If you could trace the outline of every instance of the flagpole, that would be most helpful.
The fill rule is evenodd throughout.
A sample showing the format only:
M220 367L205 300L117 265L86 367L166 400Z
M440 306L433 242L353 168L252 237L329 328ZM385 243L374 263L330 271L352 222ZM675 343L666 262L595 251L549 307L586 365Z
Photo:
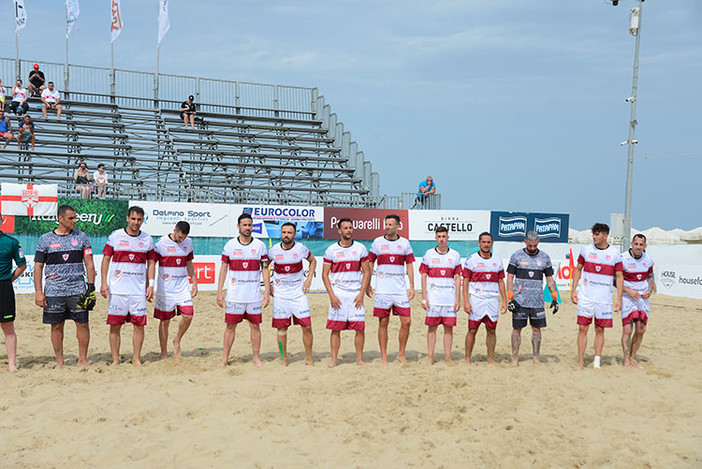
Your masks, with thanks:
M69 62L68 55L69 57L68 28L68 3L65 6L65 25L66 29L65 48L64 83L64 94L66 98L68 98L69 92Z
M21 78L20 62L19 55L19 33L17 29L15 34L16 40L16 57L15 64L16 80L22 79Z
M111 102L114 103L115 101L115 81L114 58L114 51L113 42L111 42L110 45L111 60L110 77L110 86Z
M156 71L154 79L154 93L155 107L158 107L159 93L159 76L160 54L160 44L157 45L156 64Z

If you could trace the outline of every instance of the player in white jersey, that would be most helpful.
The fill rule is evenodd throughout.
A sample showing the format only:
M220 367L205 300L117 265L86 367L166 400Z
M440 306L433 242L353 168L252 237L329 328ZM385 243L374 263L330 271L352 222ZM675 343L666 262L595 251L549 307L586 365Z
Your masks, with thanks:
M341 341L340 334L342 330L355 330L356 363L361 366L365 366L362 357L365 338L365 311L363 303L365 293L370 284L371 266L368 260L368 253L365 247L352 239L353 228L351 219L343 218L338 221L337 226L340 240L327 248L324 255L322 279L330 300L330 306L328 314L327 329L331 330L330 338L331 358L330 368L336 366Z
M633 365L638 368L642 368L636 360L636 355L641 343L646 329L649 313L649 300L652 293L656 292L653 269L653 261L646 252L646 237L642 234L636 234L632 240L631 248L623 254L623 285L622 308L621 312L623 326L622 343L625 369ZM633 322L635 330L633 340L631 338Z
M433 365L437 328L443 323L445 363L453 365L451 358L451 350L453 342L453 328L456 324L457 318L457 312L460 308L461 262L460 253L448 247L447 242L449 238L448 229L443 226L438 226L435 232L437 247L427 250L423 257L419 269L422 285L422 306L427 312L425 323L428 327L427 340L429 363Z
M222 253L222 263L218 280L217 302L220 307L225 308L225 318L226 328L224 334L223 360L219 366L223 367L227 365L231 348L233 344L237 325L245 319L250 323L250 337L253 355L253 361L256 366L263 366L260 360L262 309L268 305L270 292L270 274L268 268L268 259L266 247L261 241L252 237L253 223L252 217L247 212L239 216L237 225L240 235L227 242ZM262 296L260 285L261 273L264 281L264 292ZM225 281L228 285L226 299L223 292Z
M170 320L177 315L182 315L176 335L173 341L175 357L181 357L181 348L180 344L183 336L190 326L194 314L193 299L197 294L198 290L197 281L193 265L193 242L188 236L190 229L189 223L185 221L180 221L176 224L173 232L161 238L155 245L155 249L159 266L156 289L154 311L154 317L160 320L159 327L159 341L161 349L161 358L168 358L167 346Z
M601 364L601 356L604 344L604 328L612 328L612 311L619 312L621 308L623 288L622 257L618 249L608 244L607 239L609 232L609 228L607 224L595 223L592 228L593 244L583 247L577 261L577 265L573 274L571 296L572 302L577 305L577 322L579 326L578 343L578 360L577 371L584 368L584 355L587 344L587 335L594 316L595 328L595 355L593 363L593 367L599 371ZM612 306L612 295L613 285L616 285L617 292L614 306ZM581 276L583 281L578 285Z
M502 260L491 252L493 241L492 235L486 231L478 235L479 251L466 259L462 268L462 274L464 278L463 291L464 311L469 314L468 329L465 341L465 362L470 363L476 336L481 323L485 324L488 363L494 363L494 354L496 342L496 329L498 318L498 309L504 314L507 310L507 301L504 280L504 268ZM503 299L500 307L499 298Z
M144 329L147 311L146 302L153 299L156 254L151 236L140 230L144 220L144 210L137 206L131 206L128 211L126 228L114 231L109 237L103 251L104 255L101 267L101 295L109 300L107 322L110 326L109 339L114 366L120 363L121 325L128 321L133 324L133 365L141 366L140 355L144 337Z
M294 223L288 222L281 225L281 242L270 248L268 258L273 264L273 276L272 280L273 312L272 326L278 330L277 339L280 345L282 363L287 366L287 336L289 325L293 324L300 325L302 330L302 338L305 350L305 365L313 365L312 349L313 339L310 309L306 294L309 290L317 263L315 258L306 246L295 241L296 227ZM306 280L303 268L303 259L308 261L309 265L308 274Z
M399 346L398 361L406 364L405 351L410 331L411 319L410 301L415 297L413 264L415 260L409 241L400 237L397 233L400 221L399 216L390 214L385 217L385 235L377 238L373 241L369 254L370 268L377 259L375 293L370 285L366 292L370 298L375 294L373 315L379 318L378 338L380 347L382 364L387 367L388 326L391 311L400 317ZM405 278L405 265L409 283L408 287Z

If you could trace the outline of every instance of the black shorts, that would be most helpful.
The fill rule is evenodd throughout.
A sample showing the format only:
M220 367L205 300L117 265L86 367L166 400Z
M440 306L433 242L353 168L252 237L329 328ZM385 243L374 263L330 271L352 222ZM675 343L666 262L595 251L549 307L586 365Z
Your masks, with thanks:
M53 297L46 297L47 304L43 310L43 324L58 324L63 322L68 319L72 320L77 323L88 323L88 318L89 314L87 310L78 308L77 303L80 295L71 295L73 296Z
M11 322L15 320L16 314L15 296L11 280L2 280L0 283L0 322Z
M532 327L542 328L546 327L546 317L544 308L528 308L519 306L517 312L513 313L512 323L514 329L521 329L527 326L527 320Z

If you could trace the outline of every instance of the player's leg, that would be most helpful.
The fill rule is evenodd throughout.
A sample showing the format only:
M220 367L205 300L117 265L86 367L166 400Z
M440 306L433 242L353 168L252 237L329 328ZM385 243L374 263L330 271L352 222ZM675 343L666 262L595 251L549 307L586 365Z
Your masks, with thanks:
M444 324L443 328L444 332L443 342L444 346L445 361L449 366L454 364L451 358L451 353L453 341L453 326L448 325Z
M471 358L478 330L478 324L471 328L470 321L469 322L469 328L465 340L465 362L471 363Z
M133 324L133 358L132 362L134 366L141 366L141 352L144 340L144 325Z
M7 322L0 322L0 326L2 329L5 339L5 346L8 357L8 368L10 372L14 372L18 370L16 357L17 345L17 338L14 327L14 323L12 320Z
M542 328L532 325L532 340L533 360L534 364L540 364L540 350L542 338L541 329Z
M635 327L634 336L631 343L630 357L632 366L639 368L643 368L636 360L636 356L639 349L642 343L643 337L645 333L646 329L646 323L644 319L639 319L635 321Z
M411 321L411 316L400 316L399 344L399 350L397 360L403 363L406 363L405 352L407 344L410 331Z
M280 345L282 351L281 355L282 365L288 365L287 358L287 341L288 327L278 329L277 335L277 340Z
M331 368L337 365L338 354L340 347L340 330L332 330L330 334L330 344L331 358L331 362L328 366Z
M159 323L158 332L159 341L161 354L161 358L164 359L168 357L167 347L169 331L170 319L160 319Z
M511 337L512 359L512 363L511 361L512 366L518 366L519 358L519 351L521 343L521 332L522 328L518 328L514 327L512 333Z
M223 358L220 364L221 367L226 366L228 362L231 349L235 339L235 335L237 323L227 323L224 333L223 340Z
M261 367L262 363L260 359L261 337L260 324L249 321L250 329L250 337L252 349L253 357L253 361L256 366Z
M631 322L630 320L623 324L621 342L624 360L624 366L626 369L630 368L630 355L631 341L631 337L632 329Z
M494 363L494 356L496 344L496 328L486 326L486 343L487 349L488 363Z
M594 369L600 369L600 363L599 363L602 353L604 345L604 327L599 325L595 324L595 356Z
M429 325L428 328L427 337L428 359L429 364L432 365L434 364L434 351L435 347L437 330L438 326L436 325Z
M189 328L192 322L193 316L192 314L189 315L184 313L181 316L181 318L176 335L173 341L174 349L174 357L180 358L182 356L181 347L181 341L184 335Z
M58 322L60 323L51 324L51 342L55 355L58 368L64 365L63 349L64 329L65 321Z
M112 358L113 359L112 364L117 366L120 362L120 354L119 354L121 342L121 330L122 324L110 324L109 337L110 346Z
M579 324L579 328L577 341L578 349L578 356L577 369L583 369L584 365L584 356L587 344L587 339L589 328L589 324Z
M356 361L357 365L362 366L366 366L366 365L362 358L365 339L365 334L364 330L356 330L355 340L354 340L356 352Z
M89 364L87 356L90 338L90 333L89 324L86 320L86 322L76 322L76 336L78 343L79 357L78 366L88 366Z
M378 338L381 355L381 361L384 366L387 366L388 363L387 354L388 334L389 316L379 318Z
M305 350L305 364L310 366L314 365L312 352L313 344L313 334L311 326L302 326L302 339Z

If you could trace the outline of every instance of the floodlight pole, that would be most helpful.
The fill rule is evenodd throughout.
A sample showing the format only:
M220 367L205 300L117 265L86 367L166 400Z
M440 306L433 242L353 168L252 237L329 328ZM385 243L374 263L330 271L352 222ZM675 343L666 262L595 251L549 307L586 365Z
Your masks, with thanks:
M636 110L639 64L639 54L641 30L641 16L643 0L638 0L638 7L632 10L632 16L630 20L630 33L635 36L635 49L633 71L632 93L628 99L630 103L630 117L629 136L627 142L628 147L627 168L624 221L622 245L622 251L628 250L631 242L632 212L633 167L634 161L634 146L638 143L635 137L635 128L638 123L636 119ZM637 20L633 17L637 15Z

